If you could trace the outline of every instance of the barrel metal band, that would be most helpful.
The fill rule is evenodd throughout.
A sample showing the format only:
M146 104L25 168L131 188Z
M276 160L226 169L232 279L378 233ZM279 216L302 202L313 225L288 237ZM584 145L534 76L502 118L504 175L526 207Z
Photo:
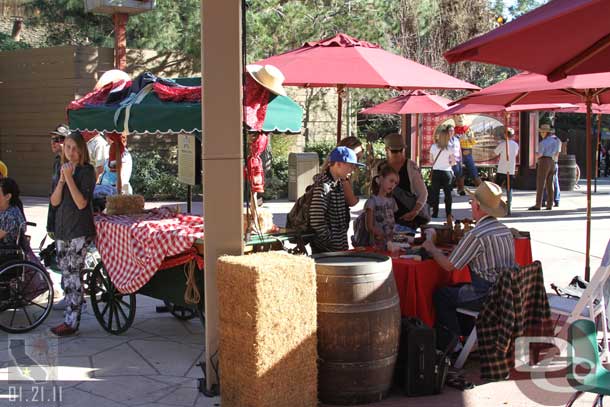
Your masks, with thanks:
M323 303L318 303L318 312L329 313L355 313L369 311L379 311L399 305L399 297L396 295L390 298L376 302L360 304Z
M339 274L318 274L317 279L322 282L326 283L330 281L343 280L354 283L365 283L381 281L385 281L392 277L391 271L386 274L377 273L373 274L352 275L348 274L341 275Z
M365 362L337 362L325 360L321 361L324 369L331 369L335 370L344 369L361 369L382 368L393 365L396 361L397 355L395 352L394 354L387 357L369 361Z

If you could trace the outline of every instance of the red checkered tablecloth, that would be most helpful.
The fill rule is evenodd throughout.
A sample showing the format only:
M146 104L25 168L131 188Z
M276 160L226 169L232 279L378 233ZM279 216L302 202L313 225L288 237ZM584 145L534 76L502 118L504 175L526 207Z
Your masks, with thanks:
M165 258L179 254L189 249L197 238L203 238L204 233L203 218L191 215L175 214L169 210L161 208L143 214L131 215L97 215L95 221L97 232L96 245L105 268L112 282L121 293L134 293L148 282L158 269Z

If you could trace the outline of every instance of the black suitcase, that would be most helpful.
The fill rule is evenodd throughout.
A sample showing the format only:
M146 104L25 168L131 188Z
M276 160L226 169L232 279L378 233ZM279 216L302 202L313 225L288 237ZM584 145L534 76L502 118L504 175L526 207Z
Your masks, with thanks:
M436 350L436 335L435 330L429 327L417 318L402 318L401 323L401 331L394 383L408 396L421 396L439 394L444 386L449 364L446 350ZM452 340L451 349L456 344Z

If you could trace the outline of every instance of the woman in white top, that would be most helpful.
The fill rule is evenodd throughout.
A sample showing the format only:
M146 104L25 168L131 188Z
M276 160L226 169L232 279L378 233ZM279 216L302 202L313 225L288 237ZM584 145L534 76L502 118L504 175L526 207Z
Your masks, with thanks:
M430 203L432 210L432 218L438 218L439 198L441 187L444 192L445 211L449 223L451 220L452 192L452 186L454 178L452 167L455 163L455 156L452 147L449 143L451 137L449 131L445 128L440 130L436 143L431 146L430 155L433 162L431 182L431 188Z

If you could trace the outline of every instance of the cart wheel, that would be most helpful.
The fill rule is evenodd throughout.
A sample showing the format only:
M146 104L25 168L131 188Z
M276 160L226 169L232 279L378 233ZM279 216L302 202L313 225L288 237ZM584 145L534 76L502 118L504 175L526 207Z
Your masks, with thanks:
M54 292L52 282L47 272L36 264L26 261L14 261L6 264L0 268L0 330L11 333L22 333L30 331L40 325L46 318L52 309Z
M175 303L164 300L164 303L170 313L175 317L180 320L189 320L194 318L197 316L196 311L191 308L173 304Z
M117 335L126 331L132 324L135 318L136 306L136 294L123 294L118 291L110 280L106 271L100 262L92 271L89 282L90 299L95 316L103 329L112 334Z

